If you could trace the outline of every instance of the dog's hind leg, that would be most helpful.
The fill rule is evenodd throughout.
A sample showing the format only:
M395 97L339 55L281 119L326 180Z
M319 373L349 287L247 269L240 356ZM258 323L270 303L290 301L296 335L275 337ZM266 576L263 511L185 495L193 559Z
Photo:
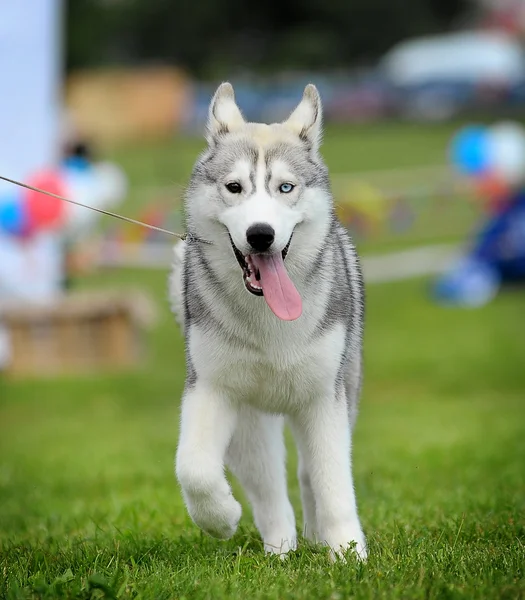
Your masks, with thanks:
M315 509L315 500L312 487L309 468L305 451L298 447L298 469L297 474L300 486L301 500L303 511L303 536L312 541L317 541L317 533ZM289 424L296 439L298 437L294 430L294 423L290 422Z
M296 547L296 530L293 509L288 499L285 462L286 456L283 434L283 417L265 414L245 406L239 413L236 428L227 453L227 464L244 488L252 507L256 525L263 539L265 550L270 553L283 554Z
M234 534L241 515L241 506L234 498L224 472L224 458L236 424L237 413L228 400L211 387L197 381L194 386L186 390L182 404L181 429L176 459L176 472L189 513L195 523L205 531L215 537L226 539Z

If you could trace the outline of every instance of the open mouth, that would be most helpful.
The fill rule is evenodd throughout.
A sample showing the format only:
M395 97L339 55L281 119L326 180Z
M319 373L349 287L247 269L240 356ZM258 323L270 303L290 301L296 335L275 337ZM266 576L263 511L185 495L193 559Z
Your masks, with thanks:
M259 296L264 296L267 305L278 318L285 321L292 321L300 317L302 310L302 302L301 297L290 277L284 262L290 246L292 235L284 249L280 252L271 254L265 253L253 254L245 256L237 249L230 236L231 245L238 262L242 270L245 287L250 293Z
M261 276L259 268L256 265L251 255L245 256L237 249L230 235L230 241L235 255L243 273L243 279L246 289L251 293L255 295L262 296L264 295L263 288L261 282ZM283 262L285 259L289 249L293 235L293 233L286 246L281 253ZM264 255L255 255L259 257Z

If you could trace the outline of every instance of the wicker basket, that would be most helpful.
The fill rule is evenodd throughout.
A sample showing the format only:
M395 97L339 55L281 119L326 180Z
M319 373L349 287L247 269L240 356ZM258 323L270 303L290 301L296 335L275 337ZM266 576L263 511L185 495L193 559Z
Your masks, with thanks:
M51 305L41 306L4 306L0 311L0 321L7 329L10 346L10 357L5 371L7 376L15 377L68 375L128 368L136 364L144 353L144 331L155 319L154 308L150 299L138 293L120 292L78 293L67 296Z

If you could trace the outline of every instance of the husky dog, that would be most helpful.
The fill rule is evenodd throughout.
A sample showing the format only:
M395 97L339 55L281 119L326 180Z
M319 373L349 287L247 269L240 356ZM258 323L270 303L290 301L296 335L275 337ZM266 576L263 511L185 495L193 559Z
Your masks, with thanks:
M348 235L335 216L327 169L319 153L321 133L321 102L316 86L307 85L301 102L284 123L270 125L246 122L237 106L231 84L223 82L214 95L209 110L208 147L196 162L186 196L188 239L175 247L175 260L170 282L172 308L185 332L187 375L182 402L180 439L176 457L176 473L191 518L202 529L216 538L229 538L235 532L242 512L224 475L227 465L244 487L267 552L284 554L297 546L295 518L287 493L283 424L286 417L298 447L300 484L306 537L328 545L334 558L352 547L361 559L366 557L366 545L357 512L351 469L351 439L361 382L363 311L363 283L357 255Z

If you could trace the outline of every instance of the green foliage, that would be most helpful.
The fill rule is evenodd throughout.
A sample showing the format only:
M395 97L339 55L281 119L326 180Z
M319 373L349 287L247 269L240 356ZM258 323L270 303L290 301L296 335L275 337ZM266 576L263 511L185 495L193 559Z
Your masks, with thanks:
M240 69L263 70L295 67L309 69L346 67L376 58L394 43L406 37L436 31L448 26L466 7L465 0L415 2L408 4L402 0L333 0L329 2L318 0L300 3L290 0L278 3L264 2L248 3L237 0L202 0L198 2L179 2L167 0L141 0L104 2L93 0L70 0L67 4L67 65L71 68L118 63L133 63L156 60L168 61L186 68L193 74L217 77Z

